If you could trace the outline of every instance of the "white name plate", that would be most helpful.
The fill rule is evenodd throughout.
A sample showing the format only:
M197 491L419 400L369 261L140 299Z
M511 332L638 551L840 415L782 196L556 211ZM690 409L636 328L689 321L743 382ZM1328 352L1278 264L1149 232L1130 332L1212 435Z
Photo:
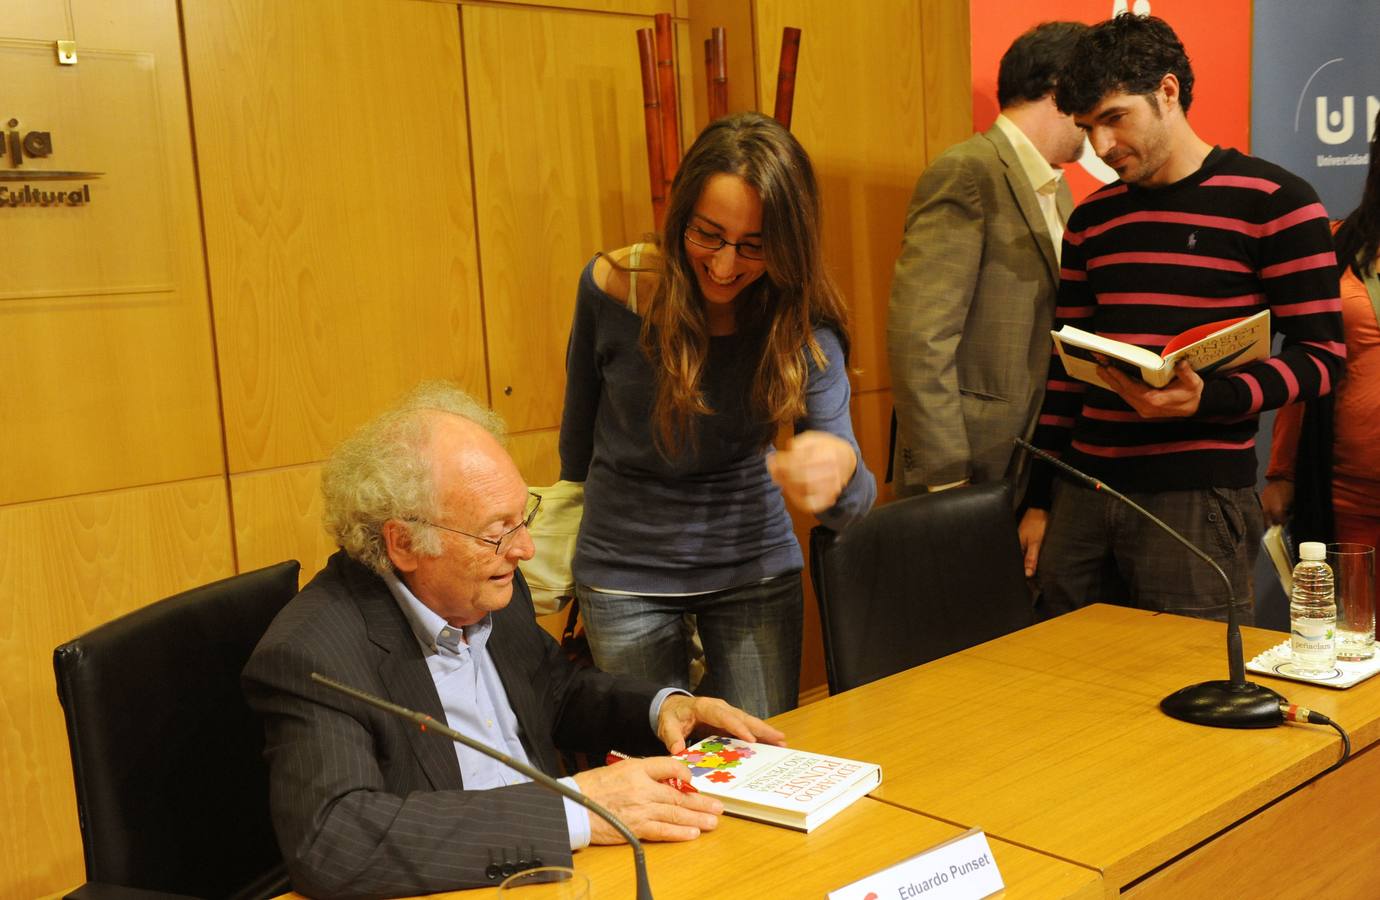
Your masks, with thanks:
M980 900L1004 889L1004 884L984 832L975 828L926 851L828 894L828 900L958 900Z

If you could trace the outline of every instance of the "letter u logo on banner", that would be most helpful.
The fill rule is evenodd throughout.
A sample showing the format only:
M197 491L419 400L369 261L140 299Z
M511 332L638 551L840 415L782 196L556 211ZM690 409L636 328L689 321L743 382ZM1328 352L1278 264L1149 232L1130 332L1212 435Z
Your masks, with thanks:
M1328 110L1328 97L1321 95L1315 99L1316 111L1316 134L1319 140L1326 144L1337 145L1347 142L1354 135L1354 97L1346 96L1341 98L1341 110Z

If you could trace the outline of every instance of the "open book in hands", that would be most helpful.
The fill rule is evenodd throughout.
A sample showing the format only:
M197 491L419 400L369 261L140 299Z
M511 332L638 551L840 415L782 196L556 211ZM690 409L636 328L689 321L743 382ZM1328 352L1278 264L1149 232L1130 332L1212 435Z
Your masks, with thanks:
M1155 352L1066 325L1051 334L1066 371L1070 376L1100 387L1107 386L1097 373L1102 359L1155 388L1163 387L1173 379L1175 366L1179 359L1186 359L1200 376L1269 359L1271 339L1269 310L1264 310L1248 317L1225 320L1195 327L1172 338L1160 354Z

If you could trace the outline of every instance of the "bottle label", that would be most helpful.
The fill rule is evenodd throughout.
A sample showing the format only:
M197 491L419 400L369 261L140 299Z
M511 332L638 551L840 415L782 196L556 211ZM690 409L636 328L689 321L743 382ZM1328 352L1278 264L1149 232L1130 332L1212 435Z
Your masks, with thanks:
M1291 626L1293 654L1316 654L1320 653L1331 654L1334 646L1334 623L1326 619L1296 619Z

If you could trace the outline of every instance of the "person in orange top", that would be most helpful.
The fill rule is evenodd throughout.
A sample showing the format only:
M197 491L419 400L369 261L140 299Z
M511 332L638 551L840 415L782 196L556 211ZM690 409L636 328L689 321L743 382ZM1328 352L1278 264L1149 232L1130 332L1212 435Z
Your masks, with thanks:
M1378 113L1370 153L1371 161L1360 205L1335 230L1338 263L1346 265L1341 277L1341 299L1347 354L1345 376L1330 398L1282 407L1276 416L1266 487L1260 496L1267 522L1274 524L1293 519L1297 539L1351 542L1380 547L1380 360L1380 285L1376 268L1380 257L1380 117Z

